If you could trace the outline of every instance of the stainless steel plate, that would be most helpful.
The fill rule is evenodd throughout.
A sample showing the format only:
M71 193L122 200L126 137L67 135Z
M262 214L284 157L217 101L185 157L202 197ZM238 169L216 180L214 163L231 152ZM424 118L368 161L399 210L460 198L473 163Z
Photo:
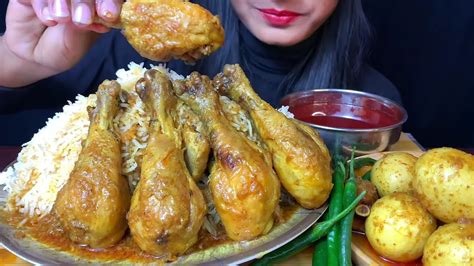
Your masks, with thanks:
M174 264L195 264L218 265L238 264L246 262L262 256L267 253L282 246L295 238L302 233L317 221L322 215L327 207L326 205L318 209L310 210L299 208L288 221L273 228L270 233L255 240L249 241L234 242L220 245L185 256L180 257ZM15 228L7 224L0 219L0 243L8 250L24 260L32 263L47 264L67 264L72 263L103 264L108 263L119 264L130 264L134 261L121 260L109 261L84 259L60 250L56 250L32 239L28 237L17 237L23 235L21 229ZM0 207L4 207L7 195L0 185Z

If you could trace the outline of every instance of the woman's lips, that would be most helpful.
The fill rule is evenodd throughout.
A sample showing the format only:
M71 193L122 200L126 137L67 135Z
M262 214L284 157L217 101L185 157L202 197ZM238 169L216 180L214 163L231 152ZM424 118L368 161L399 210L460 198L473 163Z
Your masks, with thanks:
M267 9L258 9L261 13L264 19L270 24L274 26L281 27L289 26L292 22L296 20L296 19L303 14L301 14L294 12L285 10Z

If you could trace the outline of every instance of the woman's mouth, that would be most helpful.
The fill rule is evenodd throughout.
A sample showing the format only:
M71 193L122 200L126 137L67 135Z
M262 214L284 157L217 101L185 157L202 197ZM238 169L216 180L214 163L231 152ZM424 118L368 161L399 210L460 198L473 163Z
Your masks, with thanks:
M258 9L262 15L263 17L270 25L278 27L284 27L288 26L299 17L303 14L285 10L267 9Z

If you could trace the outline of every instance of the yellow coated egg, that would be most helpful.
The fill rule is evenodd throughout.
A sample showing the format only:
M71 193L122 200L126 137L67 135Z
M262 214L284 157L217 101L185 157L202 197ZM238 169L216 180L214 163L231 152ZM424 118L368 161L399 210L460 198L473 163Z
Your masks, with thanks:
M385 155L375 163L372 169L372 174L371 181L376 187L378 192L381 197L396 192L403 192L412 193L412 184L415 174L415 164L418 158L411 154L403 152L394 152Z
M429 238L426 244L423 254L423 265L429 265L445 266L450 265L474 265L474 224L460 224L452 223L454 224L449 224L439 227Z
M386 258L399 262L407 262L412 261L422 256L424 246L428 238L436 228L436 221L424 208L416 198L406 193L397 192L383 197L375 202L365 223L365 230L368 241L377 253Z
M413 184L415 195L421 202L426 209L438 219L446 223L457 222L460 218L474 219L474 156L452 148L436 148L428 151L419 158L415 166L415 176Z

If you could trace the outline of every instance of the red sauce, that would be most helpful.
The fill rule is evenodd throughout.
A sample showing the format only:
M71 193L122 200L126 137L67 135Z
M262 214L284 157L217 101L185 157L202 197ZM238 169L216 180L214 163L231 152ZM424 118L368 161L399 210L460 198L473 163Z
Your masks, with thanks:
M378 126L361 120L358 120L349 118L334 116L328 116L316 115L318 116L301 117L300 120L310 123L323 126L339 128L363 129L368 129L377 127Z
M334 103L325 103L323 104L310 104L294 106L290 106L289 111L293 113L297 119L310 123L323 126L339 128L358 129L366 129L386 127L397 123L401 118L397 117L398 114L393 114L384 109L378 110L365 108L358 106Z

